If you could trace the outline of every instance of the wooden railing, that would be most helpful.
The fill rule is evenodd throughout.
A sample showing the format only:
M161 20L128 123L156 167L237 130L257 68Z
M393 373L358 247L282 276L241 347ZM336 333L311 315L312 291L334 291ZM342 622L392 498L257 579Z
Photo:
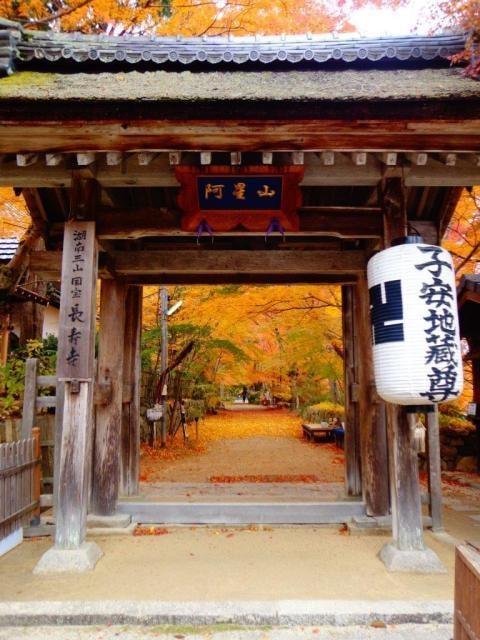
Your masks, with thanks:
M470 544L458 546L456 550L455 575L454 632L454 640L480 640L480 549Z
M21 528L32 521L39 522L40 508L40 432L38 428L33 428L32 437L13 442L0 445L0 554L15 545ZM9 540L13 541L10 546Z

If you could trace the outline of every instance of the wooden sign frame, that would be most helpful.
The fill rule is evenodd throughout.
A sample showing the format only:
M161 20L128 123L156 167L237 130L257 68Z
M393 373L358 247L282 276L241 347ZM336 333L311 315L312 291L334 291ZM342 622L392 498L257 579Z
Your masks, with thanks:
M181 186L178 203L183 213L181 226L183 231L195 231L203 220L207 222L214 231L230 231L240 227L248 231L258 231L265 232L273 219L277 219L286 231L295 231L299 229L298 209L301 205L302 195L299 185L303 178L305 167L296 165L274 166L268 165L237 167L239 166L212 165L204 167L179 165L175 167L175 175ZM210 176L221 177L273 177L282 179L282 192L281 205L279 209L266 210L219 210L201 209L198 195L197 178Z

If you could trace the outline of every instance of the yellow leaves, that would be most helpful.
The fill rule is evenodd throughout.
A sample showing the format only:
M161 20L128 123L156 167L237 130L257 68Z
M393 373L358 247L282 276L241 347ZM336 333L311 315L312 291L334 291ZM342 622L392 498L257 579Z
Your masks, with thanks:
M140 482L155 482L156 472L165 463L202 454L206 451L210 442L226 439L243 439L261 436L289 438L302 438L301 419L288 411L270 409L244 412L238 411L223 411L215 415L208 415L204 420L200 421L198 442L194 437L195 430L190 426L189 430L190 438L185 444L180 430L172 442L169 438L166 448L154 448L145 444L141 444L141 465Z
M208 416L200 428L200 435L203 442L226 439L242 439L256 437L267 437L302 438L301 423L301 418L288 411L271 409L261 410L254 410L246 411L224 411L212 416Z
M274 388L275 394L289 397L291 381L288 374L298 369L301 376L309 376L310 380L325 378L338 380L341 376L341 358L329 344L341 342L341 316L339 306L339 288L312 285L253 286L216 287L198 286L184 287L180 290L172 288L168 291L174 301L181 298L184 302L180 311L174 315L170 321L171 325L193 323L201 327L211 327L215 339L229 341L241 349L247 356L247 362L224 350L218 359L218 353L212 353L212 365L205 370L205 376L209 381L228 385L243 383L250 385L260 382ZM149 328L155 325L157 318L158 300L157 287L146 287L144 291L144 327Z

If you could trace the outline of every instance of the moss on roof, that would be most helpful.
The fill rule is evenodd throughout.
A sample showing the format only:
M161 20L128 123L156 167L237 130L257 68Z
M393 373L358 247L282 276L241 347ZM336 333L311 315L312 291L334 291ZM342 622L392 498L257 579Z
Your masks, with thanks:
M214 72L164 71L101 73L73 73L65 74L41 72L16 72L11 76L0 80L0 100L15 100L134 101L138 100L155 101L235 100L308 101L417 100L465 99L480 98L480 83L462 76L459 69L437 68L412 70L401 69L393 70L289 71L218 71Z

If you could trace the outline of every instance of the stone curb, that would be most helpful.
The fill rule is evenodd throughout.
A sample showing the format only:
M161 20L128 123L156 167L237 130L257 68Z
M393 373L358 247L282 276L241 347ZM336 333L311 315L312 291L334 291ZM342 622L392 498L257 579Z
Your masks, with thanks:
M369 624L379 620L387 624L425 624L430 623L451 624L453 619L453 604L452 600L440 601L414 601L282 600L276 601L184 602L147 601L54 601L0 602L0 626L91 625L113 624L118 625L209 625L223 623L255 626L270 625L294 626L299 625L318 626L325 625L340 626Z

